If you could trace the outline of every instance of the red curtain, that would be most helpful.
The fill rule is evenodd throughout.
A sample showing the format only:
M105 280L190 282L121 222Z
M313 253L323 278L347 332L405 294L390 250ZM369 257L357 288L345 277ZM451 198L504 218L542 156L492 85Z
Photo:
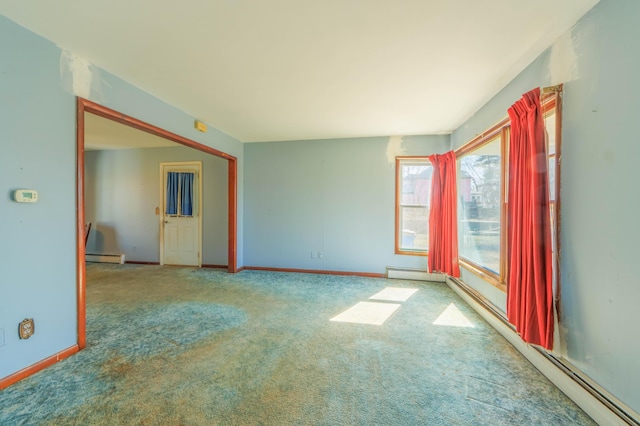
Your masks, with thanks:
M540 100L540 89L535 89L526 94L508 110L511 124L509 155L508 208L508 234L507 315L509 322L513 324L524 341L542 346L547 349L553 349L553 308L552 267L547 154L544 124Z
M451 151L441 155L435 154L428 157L433 166L429 227L429 245L428 266L429 272L438 271L456 277L460 276L458 260L457 216L456 161L455 154Z

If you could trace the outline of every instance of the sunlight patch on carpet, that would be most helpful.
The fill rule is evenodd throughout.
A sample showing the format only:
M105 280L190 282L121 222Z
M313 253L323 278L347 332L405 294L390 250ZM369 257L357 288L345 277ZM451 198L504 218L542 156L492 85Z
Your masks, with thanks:
M396 302L403 302L409 299L412 295L418 291L418 289L404 288L391 287L387 287L369 298L371 300L380 300Z
M433 324L436 325L446 326L463 327L471 328L476 327L464 315L452 302L434 322Z
M357 304L331 319L331 321L363 324L382 325L400 306L400 304L390 303L359 302Z

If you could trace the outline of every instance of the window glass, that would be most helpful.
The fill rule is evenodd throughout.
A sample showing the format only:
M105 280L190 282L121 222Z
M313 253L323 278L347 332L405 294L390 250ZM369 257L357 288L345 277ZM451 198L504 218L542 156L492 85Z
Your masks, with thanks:
M397 251L409 251L426 252L428 248L428 233L431 179L433 168L426 157L402 159L398 162L397 176L398 182L397 207L398 214L396 231Z
M556 143L555 139L556 129L556 117L555 110L553 110L545 115L545 125L547 137L548 157L548 170L550 194L550 199L552 203L555 201L555 183L556 161Z
M556 172L557 168L556 141L556 123L557 117L555 108L546 113L544 117L547 141L548 159L548 179L550 199L550 214L552 250L553 287L556 288L557 284L557 234L556 211Z
M459 220L459 256L499 275L500 271L501 225L501 191L502 183L501 160L501 138L499 134L480 147L461 157L458 161L459 170L458 174Z

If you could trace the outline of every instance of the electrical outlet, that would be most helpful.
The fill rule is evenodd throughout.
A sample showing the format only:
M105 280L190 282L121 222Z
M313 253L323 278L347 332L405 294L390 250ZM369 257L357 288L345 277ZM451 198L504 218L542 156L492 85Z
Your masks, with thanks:
M324 255L322 251L318 251L318 255L317 253L318 259L323 259L324 257Z
M315 251L311 251L311 258L314 259L316 258L316 253Z
M34 333L35 331L35 326L33 318L27 318L20 323L18 329L20 339L27 339L31 337Z

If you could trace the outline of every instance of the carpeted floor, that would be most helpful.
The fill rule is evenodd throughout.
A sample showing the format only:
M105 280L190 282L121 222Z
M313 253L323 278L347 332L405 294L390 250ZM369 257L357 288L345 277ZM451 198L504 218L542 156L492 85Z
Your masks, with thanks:
M350 277L246 271L233 275L218 270L153 266L88 264L87 270L87 349L0 392L0 425L108 425L569 425L593 425L593 421L544 377L444 284ZM382 325L330 321L359 302L400 305ZM368 299L388 286L417 289L406 301L377 301Z

